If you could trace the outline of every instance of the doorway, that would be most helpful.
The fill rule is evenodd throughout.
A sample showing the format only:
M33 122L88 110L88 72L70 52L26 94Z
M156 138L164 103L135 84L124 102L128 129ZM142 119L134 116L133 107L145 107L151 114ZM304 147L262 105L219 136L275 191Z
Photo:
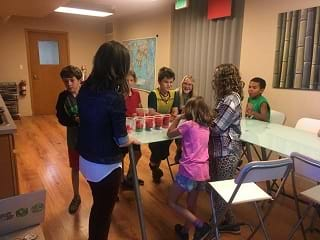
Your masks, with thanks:
M68 34L65 32L55 32L31 30L26 30L28 58L29 71L31 90L31 98L33 115L46 115L55 113L55 106L58 95L64 88L63 82L61 80L59 74L62 68L69 64L69 57Z

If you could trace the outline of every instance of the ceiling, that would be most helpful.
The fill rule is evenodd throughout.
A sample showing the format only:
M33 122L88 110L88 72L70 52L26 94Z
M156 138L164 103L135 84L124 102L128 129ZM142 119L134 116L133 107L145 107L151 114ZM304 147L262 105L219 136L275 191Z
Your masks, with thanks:
M73 1L67 0L11 0L9 1L0 1L0 17L5 20L10 18L11 16L15 16L34 17L41 18L53 13L54 9L60 6L67 5L72 5L83 4L91 6L97 11L97 8L114 12L114 18L121 18L126 17L130 15L136 15L143 12L155 12L160 10L166 7L174 1L172 0L71 0Z

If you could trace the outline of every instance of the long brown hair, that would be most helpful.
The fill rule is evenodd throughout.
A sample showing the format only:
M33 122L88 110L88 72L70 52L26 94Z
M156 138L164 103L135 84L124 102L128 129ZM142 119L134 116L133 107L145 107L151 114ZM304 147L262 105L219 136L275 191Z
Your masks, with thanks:
M216 67L213 78L212 83L212 87L214 90L216 94L216 98L217 102L221 99L227 95L232 94L230 93L235 92L239 94L241 101L243 98L243 88L244 84L241 80L240 74L238 69L235 65L231 64L222 64L217 67Z
M207 126L207 127L211 125L212 117L212 115L210 109L206 103L205 102L203 97L199 96L189 99L187 102L184 109L185 113L185 116L186 120L192 120L203 126Z
M114 41L110 41L101 45L98 50L94 58L93 69L88 79L85 83L87 85L92 89L96 91L114 90L120 93L124 94L128 93L128 85L126 79L129 70L130 64L130 56L128 51L121 43Z

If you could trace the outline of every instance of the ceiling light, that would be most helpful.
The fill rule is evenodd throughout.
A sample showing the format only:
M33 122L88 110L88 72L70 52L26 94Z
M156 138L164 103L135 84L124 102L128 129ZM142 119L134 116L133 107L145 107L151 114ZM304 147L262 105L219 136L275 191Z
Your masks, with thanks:
M106 17L112 15L113 13L101 11L91 10L77 8L65 7L60 7L56 9L53 11L57 12L73 14L85 15L90 16L102 17Z

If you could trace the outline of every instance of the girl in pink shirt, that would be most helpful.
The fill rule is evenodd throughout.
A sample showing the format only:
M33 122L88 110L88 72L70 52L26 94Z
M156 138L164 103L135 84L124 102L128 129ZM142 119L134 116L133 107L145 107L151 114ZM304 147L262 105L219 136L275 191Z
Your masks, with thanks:
M169 128L167 134L169 138L181 136L182 140L182 156L181 158L178 172L176 176L176 181L172 184L169 195L169 206L175 210L180 215L186 219L185 225L177 224L175 226L176 234L182 239L188 239L188 231L192 224L195 228L193 240L202 239L210 233L210 226L194 215L199 191L203 189L207 180L209 180L209 163L208 158L209 126L211 123L211 116L209 108L202 97L194 97L187 101L185 108L185 114L177 117ZM180 198L187 191L187 209L178 203ZM186 121L179 125L179 122L183 117Z

